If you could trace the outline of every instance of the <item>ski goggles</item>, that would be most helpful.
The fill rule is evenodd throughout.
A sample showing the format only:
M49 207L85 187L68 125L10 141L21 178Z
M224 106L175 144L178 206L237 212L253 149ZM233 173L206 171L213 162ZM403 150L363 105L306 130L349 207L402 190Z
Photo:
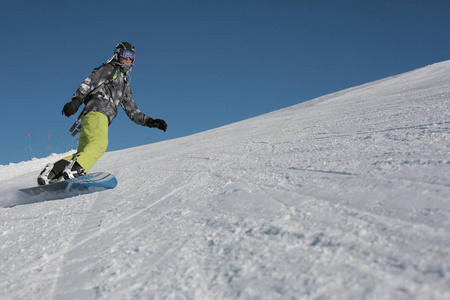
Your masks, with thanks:
M134 60L135 56L135 52L134 51L126 50L121 49L119 52L119 56L125 59L127 58L131 58L129 59Z

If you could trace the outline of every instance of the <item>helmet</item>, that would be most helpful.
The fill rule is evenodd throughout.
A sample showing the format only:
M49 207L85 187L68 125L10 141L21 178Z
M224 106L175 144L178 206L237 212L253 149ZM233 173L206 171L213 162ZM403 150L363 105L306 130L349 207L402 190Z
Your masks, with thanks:
M134 64L135 54L135 50L134 46L130 43L126 42L122 42L118 44L117 44L114 49L114 57L117 61L121 57L125 58L130 57L132 61L132 64Z

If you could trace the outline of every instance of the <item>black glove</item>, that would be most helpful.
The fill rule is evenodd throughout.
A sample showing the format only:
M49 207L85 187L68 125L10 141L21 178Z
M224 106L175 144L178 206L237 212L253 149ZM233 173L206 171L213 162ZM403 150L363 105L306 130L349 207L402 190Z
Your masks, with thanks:
M159 119L155 119L149 118L146 122L146 126L147 126L151 128L157 128L164 131L164 133L167 129L167 123L163 120Z
M62 114L67 116L68 117L69 117L76 113L81 105L82 104L82 100L78 99L73 99L73 100L65 104L62 111Z

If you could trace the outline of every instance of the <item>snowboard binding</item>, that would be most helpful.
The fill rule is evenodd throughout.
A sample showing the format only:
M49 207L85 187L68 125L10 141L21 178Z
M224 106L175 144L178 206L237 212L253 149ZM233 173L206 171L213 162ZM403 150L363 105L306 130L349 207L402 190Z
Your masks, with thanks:
M55 163L56 164L49 163L40 174L37 179L38 185L46 185L57 182L62 178L66 180L86 175L87 173L83 167L76 162L76 155L70 162L65 160L61 160Z
M71 179L82 176L86 175L86 172L77 162L72 160L72 162L63 170L62 174L65 180Z
M52 163L48 163L50 164L47 164L43 171L40 174L37 179L38 185L47 185L58 181L53 171L54 167L54 164Z

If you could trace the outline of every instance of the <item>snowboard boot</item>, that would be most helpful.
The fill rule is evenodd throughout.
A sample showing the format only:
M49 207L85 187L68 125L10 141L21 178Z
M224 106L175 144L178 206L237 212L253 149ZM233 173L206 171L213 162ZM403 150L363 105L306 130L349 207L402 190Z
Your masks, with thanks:
M47 164L43 171L39 175L37 180L39 185L45 185L57 182L62 178L66 179L64 172L67 168L70 173L70 168L75 169L77 174L83 174L83 171L80 170L81 166L80 166L74 161L67 161L63 159L53 164L51 163ZM82 175L69 177L71 175L67 175L68 178L72 178L77 177Z
M56 177L55 173L53 171L54 166L52 163L48 163L50 164L47 164L43 171L40 174L37 179L38 185L47 185L51 183L57 182L58 180Z
M86 175L86 171L77 163L79 162L74 162L73 164L71 163L65 167L65 168L62 173L63 176L65 180L74 178Z

